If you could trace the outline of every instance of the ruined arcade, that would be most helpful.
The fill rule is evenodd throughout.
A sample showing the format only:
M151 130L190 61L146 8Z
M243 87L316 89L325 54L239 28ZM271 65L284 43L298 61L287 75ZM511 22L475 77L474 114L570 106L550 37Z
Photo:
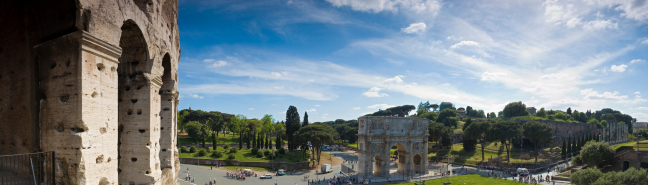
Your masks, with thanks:
M399 176L412 176L416 174L428 174L427 161L427 153L428 147L427 143L429 134L427 126L429 120L422 118L365 116L359 118L358 142L359 176L365 179L386 178L393 178ZM396 146L398 155L395 173L390 173L390 150L392 146Z
M179 170L178 152L176 146L176 112L178 101L178 63L180 55L178 28L178 0L100 0L22 1L9 0L0 2L1 13L0 44L0 155L7 155L40 152L54 152L56 157L54 162L55 170L45 168L45 178L51 179L52 170L57 184L174 184ZM0 163L0 170L6 166Z

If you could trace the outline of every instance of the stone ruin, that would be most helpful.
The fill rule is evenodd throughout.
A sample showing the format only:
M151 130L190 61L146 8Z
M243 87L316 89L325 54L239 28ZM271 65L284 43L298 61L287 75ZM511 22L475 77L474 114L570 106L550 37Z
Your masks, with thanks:
M398 155L397 166L398 164L397 172L399 175L412 176L415 174L428 174L427 162L428 140L428 120L424 118L364 116L359 118L358 143L358 155L359 165L358 175L365 179L371 179L375 177L383 178L387 178L391 177L389 165L390 155L390 150L392 146L397 146Z
M0 26L0 114L0 155L55 151L56 184L174 184L179 170L178 152L176 146L176 116L178 100L178 64L180 53L178 26L178 0L69 0L47 1L8 1L0 1Z

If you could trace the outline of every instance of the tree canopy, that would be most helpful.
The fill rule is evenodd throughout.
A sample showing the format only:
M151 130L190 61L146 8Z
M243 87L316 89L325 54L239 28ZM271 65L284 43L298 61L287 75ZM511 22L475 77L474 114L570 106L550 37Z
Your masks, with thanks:
M520 101L521 102L512 102L506 105L503 111L504 117L509 118L519 116L527 116L530 114L529 113L526 108L526 105L524 104Z
M553 140L552 133L552 128L546 124L535 121L530 121L523 124L523 130L524 138L526 138L533 142L536 155L535 156L535 163L537 163L537 158L539 154L539 150L538 147L539 145L543 145L552 141Z

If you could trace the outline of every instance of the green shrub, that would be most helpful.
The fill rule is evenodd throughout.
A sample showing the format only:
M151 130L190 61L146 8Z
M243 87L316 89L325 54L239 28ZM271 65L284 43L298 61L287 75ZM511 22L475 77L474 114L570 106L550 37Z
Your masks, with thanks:
M190 149L190 153L195 153L197 150L198 149L194 146L191 146Z
M548 115L547 118L551 120L555 120L555 116L553 115Z
M198 152L198 156L202 156L200 157L207 155L208 151L204 148L200 149Z
M252 154L257 154L259 151L259 149L255 147L256 148L252 148L251 151Z
M259 158L262 158L264 156L262 152L259 152L255 155Z
M229 154L228 159L235 159L236 157L233 153L231 154Z
M263 154L266 156L268 156L271 152L269 149L268 150L264 150Z
M188 153L189 151L189 150L186 146L182 146L180 150L181 153Z
M227 150L230 146L226 144L227 145L223 145L223 149L226 149Z
M221 151L215 151L217 152L213 152L211 156L211 157L220 158L224 155L223 154Z
M238 152L238 148L232 147L229 149L229 153L237 153Z
M284 148L280 148L279 147L278 152L280 155L284 155L286 151L285 150Z
M267 155L270 159L274 159L276 156L275 152L270 152L269 155Z

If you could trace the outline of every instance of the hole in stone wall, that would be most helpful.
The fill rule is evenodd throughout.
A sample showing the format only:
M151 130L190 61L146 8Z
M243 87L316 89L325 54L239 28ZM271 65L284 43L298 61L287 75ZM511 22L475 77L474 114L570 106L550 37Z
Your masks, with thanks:
M135 103L139 100L137 99L131 99L132 104L133 103Z
M100 63L97 64L97 68L99 71L103 71L104 67L105 68L104 64Z
M50 69L53 69L57 66L56 63L52 63L51 65L50 63Z
M91 95L91 97L95 98L98 94L97 92L93 92Z
M111 162L111 158L109 157L106 162L108 163Z
M127 91L131 90L130 89L130 86L125 86L124 90Z
M162 110L167 111L171 110L169 109L171 108L165 108Z
M111 67L111 72L115 72L116 70L116 68L115 67Z
M127 115L132 115L132 110L129 109L127 112Z
M123 124L120 124L118 127L118 131L121 132L125 129L124 128Z
M62 122L60 122L55 126L54 130L58 132L59 132L59 133L64 131L64 127Z
M144 133L145 131L145 129L140 129L138 130L140 133Z
M147 143L146 144L147 147L150 146L151 142L149 142Z
M136 162L137 160L137 158L131 158L132 163L133 162Z
M99 185L110 185L110 183L107 179L106 177L102 177L99 183Z
M145 174L150 174L151 172L150 168L149 170L146 171Z
M96 158L96 163L98 164L103 163L103 161L104 155L101 155Z
M65 65L65 67L69 67L70 65L70 60L68 60Z
M161 127L161 130L164 130L164 127Z
M134 61L130 63L131 65L131 67L135 68L135 66L136 68L139 63L139 61Z
M59 97L60 102L67 102L69 99L69 95L65 94L60 96Z
M169 102L173 101L171 100L173 99L168 99Z
M166 152L168 150L166 149L162 149L162 152Z
M140 109L138 109L137 115L141 115L142 114L142 110Z

